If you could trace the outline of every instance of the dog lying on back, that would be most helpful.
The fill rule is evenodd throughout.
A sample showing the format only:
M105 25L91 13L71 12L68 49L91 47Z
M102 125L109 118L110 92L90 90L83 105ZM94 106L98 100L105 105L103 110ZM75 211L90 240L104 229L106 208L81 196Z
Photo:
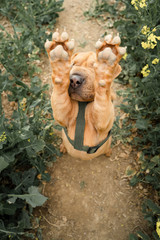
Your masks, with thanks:
M111 82L121 73L121 69L119 62L127 49L123 47L119 47L121 41L119 36L107 35L102 43L99 39L96 45L96 53L92 52L82 52L72 55L74 47L74 40L69 40L68 35L65 31L60 35L57 29L57 31L53 33L52 41L46 40L45 47L49 57L52 69L53 93L52 91L51 102L54 117L64 128L62 131L62 136L63 142L60 149L63 153L68 152L71 156L85 160L92 159L102 154L111 155L111 130L114 120L114 109L112 101L112 97Z

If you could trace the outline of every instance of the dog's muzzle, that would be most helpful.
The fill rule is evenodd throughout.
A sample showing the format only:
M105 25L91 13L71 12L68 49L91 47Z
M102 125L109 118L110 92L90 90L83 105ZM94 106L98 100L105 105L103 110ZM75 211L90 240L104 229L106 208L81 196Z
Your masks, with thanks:
M77 74L74 74L70 75L70 86L74 89L76 89L81 86L84 81L84 79L81 75Z

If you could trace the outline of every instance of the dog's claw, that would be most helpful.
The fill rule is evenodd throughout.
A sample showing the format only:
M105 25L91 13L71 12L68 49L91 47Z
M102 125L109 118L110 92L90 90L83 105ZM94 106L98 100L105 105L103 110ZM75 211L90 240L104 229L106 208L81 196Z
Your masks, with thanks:
M105 40L107 44L115 45L119 45L121 42L121 38L120 40L119 34L113 38L112 34L108 34L110 35L105 36Z

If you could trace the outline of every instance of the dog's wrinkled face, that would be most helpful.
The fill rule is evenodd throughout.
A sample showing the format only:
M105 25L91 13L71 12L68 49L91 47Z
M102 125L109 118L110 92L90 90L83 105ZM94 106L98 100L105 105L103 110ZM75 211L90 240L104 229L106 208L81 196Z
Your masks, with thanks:
M72 58L72 64L70 74L70 79L69 94L71 97L73 99L77 101L93 101L94 99L94 89L95 73L93 65L95 63L96 59L96 54L92 52L83 52L81 53L76 53Z

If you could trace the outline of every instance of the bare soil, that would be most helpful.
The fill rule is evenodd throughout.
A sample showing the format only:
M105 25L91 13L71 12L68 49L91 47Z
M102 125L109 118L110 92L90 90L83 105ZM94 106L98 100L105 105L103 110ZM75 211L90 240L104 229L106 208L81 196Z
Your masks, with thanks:
M130 233L143 228L145 224L141 211L141 200L145 193L143 187L139 186L135 188L130 187L128 179L125 174L127 167L136 165L137 153L128 145L118 144L113 147L113 152L111 157L102 156L90 161L84 161L70 157L67 153L60 158L48 170L51 175L51 181L43 186L43 194L47 196L48 200L45 205L36 211L36 215L41 218L40 226L43 230L43 240L50 240L127 240ZM83 14L91 6L92 0L87 0L83 1L77 0L64 0L65 11L61 12L56 26L61 32L65 26L71 38L74 38L76 43L75 52L80 51L94 51L94 44L107 29L107 24L102 24L95 20L88 21ZM51 82L51 71L47 57L43 57L41 66L43 70L42 77L43 82L47 83ZM120 89L120 85L114 83L114 90ZM114 105L116 105L121 101L118 97Z

